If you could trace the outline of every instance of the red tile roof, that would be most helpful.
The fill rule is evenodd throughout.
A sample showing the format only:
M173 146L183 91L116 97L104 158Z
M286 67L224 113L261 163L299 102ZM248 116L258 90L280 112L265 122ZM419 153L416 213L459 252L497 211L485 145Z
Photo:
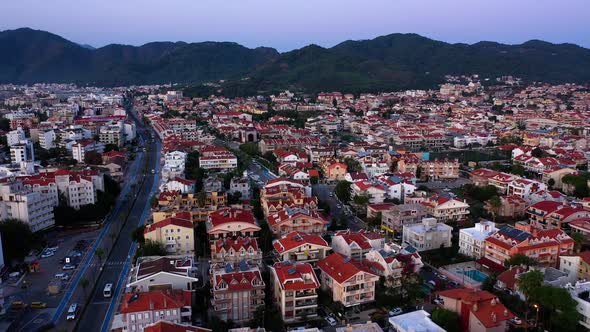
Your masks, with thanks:
M342 284L359 273L367 273L376 276L376 275L360 264L355 259L347 257L338 253L333 253L322 260L318 261L317 266L325 273L338 283Z
M320 283L310 263L285 264L281 263L276 263L273 267L276 274L279 286L284 290L301 290L316 289L320 287Z
M189 325L182 325L173 323L169 321L161 320L157 322L152 324L150 324L145 326L143 331L146 332L211 332L212 330L200 327L193 326Z
M192 229L194 227L193 226L192 222L188 219L183 219L176 217L171 217L173 218L168 218L153 224L148 225L144 230L144 234L145 234L170 225Z
M182 291L178 290L168 291L159 290L161 291L155 291L135 293L126 293L122 303L120 312L124 314L129 313L148 311L167 309L178 309L186 306L190 306L192 301L191 302L192 293L189 291Z
M322 246L328 248L330 248L328 244L321 236L317 235L312 235L301 232L295 231L285 235L280 239L278 239L273 242L273 246L278 253L280 254L286 251L288 251L303 245L309 245Z

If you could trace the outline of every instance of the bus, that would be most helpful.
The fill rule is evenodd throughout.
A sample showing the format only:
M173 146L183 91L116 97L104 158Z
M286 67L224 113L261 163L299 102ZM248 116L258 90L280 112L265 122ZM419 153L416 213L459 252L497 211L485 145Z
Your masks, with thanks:
M112 290L113 284L111 283L107 283L104 288L103 292L103 296L106 298L110 298L112 295Z

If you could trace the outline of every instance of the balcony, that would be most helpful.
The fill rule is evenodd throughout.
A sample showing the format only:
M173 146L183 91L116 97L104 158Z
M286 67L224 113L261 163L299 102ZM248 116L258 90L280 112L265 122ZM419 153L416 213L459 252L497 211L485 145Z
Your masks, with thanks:
M317 292L316 294L315 290L308 290L304 291L300 291L296 292L295 296L296 298L313 297L317 297Z
M300 308L313 306L317 306L317 301L315 300L306 300L304 301L296 301L295 303L295 307Z

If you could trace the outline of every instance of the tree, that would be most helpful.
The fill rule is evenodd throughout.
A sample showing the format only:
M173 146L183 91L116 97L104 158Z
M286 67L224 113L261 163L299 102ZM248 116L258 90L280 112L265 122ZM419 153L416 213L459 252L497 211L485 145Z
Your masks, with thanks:
M571 232L573 233L569 236L574 240L575 244L575 251L579 253L586 239L584 235L582 233L576 232Z
M416 169L416 179L419 180L421 179L422 175L422 169L419 165Z
M260 152L256 143L248 142L249 143L244 143L239 146L240 151L242 151L247 154L251 156L259 156L260 154Z
M358 205L365 206L369 203L369 199L368 195L364 194L360 194L362 195L355 195L353 199L353 202Z
M102 164L102 155L99 153L95 151L89 151L85 153L84 157L84 161L86 164L93 165L98 165Z
M490 208L490 213L492 214L494 223L496 221L497 213L498 215L500 209L502 205L501 199L496 195L489 199L488 203Z
M550 178L547 183L549 187L549 189L553 189L553 187L555 184L555 180L552 178Z
M463 330L461 326L460 316L456 312L449 310L441 308L435 308L433 312L431 317L433 322L440 326L445 330L449 332L460 332Z
M543 285L544 280L544 276L542 272L538 270L531 270L531 271L524 273L520 275L517 282L518 288L525 296L526 302L532 298L536 295L537 290Z
M351 183L347 181L339 181L336 185L334 190L336 195L342 202L346 203L350 201L350 189Z
M363 170L359 161L351 157L347 157L344 159L344 163L345 163L347 167L347 171L352 173L353 172L359 172Z
M504 265L507 267L518 266L523 265L528 266L532 266L537 264L536 260L530 257L523 254L516 254L509 259L505 261Z
M31 250L40 245L40 242L35 234L30 229L29 225L17 219L6 219L0 222L0 231L2 243L3 254L6 262L11 265L22 262Z
M0 130L5 131L9 131L10 129L10 120L6 118L0 118Z
M105 253L103 249L99 247L99 248L96 249L94 255L95 253L95 255L99 261L99 265L102 265L102 258L103 258Z
M104 152L115 151L119 151L119 146L114 144L106 144L104 150Z
M540 158L545 156L545 152L541 149L538 147L531 151L531 156L533 157Z
M162 243L148 239L144 243L144 244L140 246L138 252L138 256L165 256L167 253L166 249Z
M316 176L312 176L311 178L310 176L310 182L312 185L317 184L318 184L319 180L320 179Z
M145 243L145 239L144 235L145 225L142 225L135 228L131 234L131 236L132 240L137 242L137 243L141 245L141 244Z
M87 289L90 283L89 280L83 277L79 280L79 284L78 284L83 290L85 298L88 298Z

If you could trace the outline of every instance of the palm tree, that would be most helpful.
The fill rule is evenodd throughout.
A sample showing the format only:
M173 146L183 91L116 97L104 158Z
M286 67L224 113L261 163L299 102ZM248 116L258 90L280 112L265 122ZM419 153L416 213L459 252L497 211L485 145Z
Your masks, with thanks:
M90 284L88 279L84 278L81 278L79 281L79 286L83 288L85 298L87 299L88 295L87 292L87 288L89 285Z

